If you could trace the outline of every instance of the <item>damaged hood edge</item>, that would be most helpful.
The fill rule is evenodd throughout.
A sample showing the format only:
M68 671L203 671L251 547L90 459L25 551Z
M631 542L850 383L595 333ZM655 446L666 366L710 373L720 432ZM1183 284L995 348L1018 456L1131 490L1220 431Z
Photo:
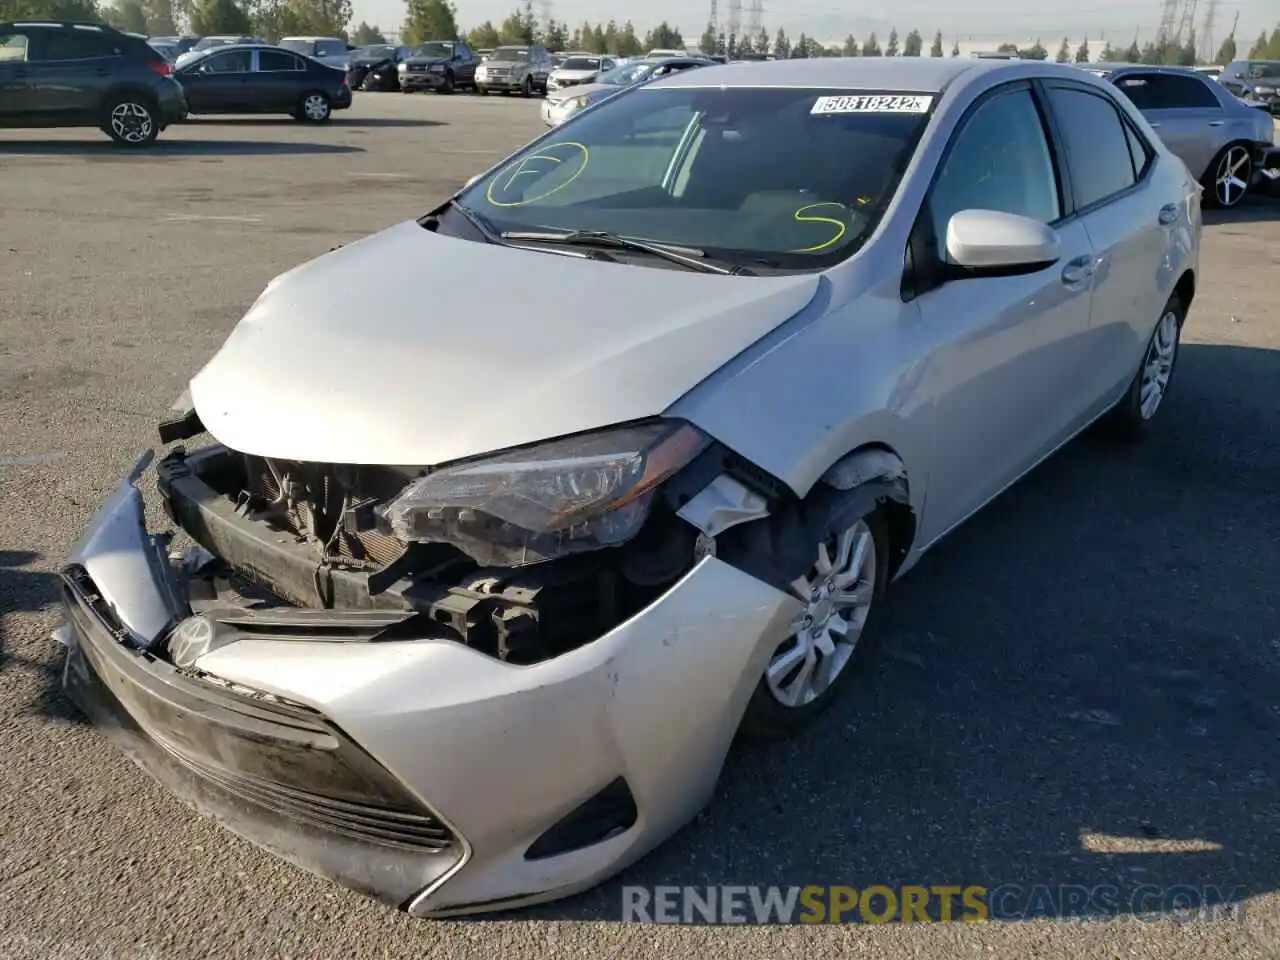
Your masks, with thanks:
M821 276L733 277L587 260L440 236L409 220L295 268L274 280L190 386L193 404L208 432L221 443L244 453L298 461L428 466L661 414L688 391L808 304L819 288Z

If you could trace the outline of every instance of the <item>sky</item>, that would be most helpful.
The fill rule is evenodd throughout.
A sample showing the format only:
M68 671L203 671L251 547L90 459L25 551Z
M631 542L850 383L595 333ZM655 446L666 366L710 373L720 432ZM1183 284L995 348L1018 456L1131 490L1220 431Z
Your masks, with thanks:
M761 21L772 34L782 25L793 38L803 31L824 42L852 33L861 40L869 31L896 25L901 35L914 28L929 37L940 28L948 40L958 39L995 44L1006 40L1039 37L1052 50L1065 35L1075 40L1086 36L1094 43L1103 35L1114 44L1128 44L1137 32L1140 40L1153 38L1160 20L1161 0L1122 3L1084 0L1071 4L1055 0L976 0L963 4L938 0L887 0L856 6L836 0L761 0ZM548 8L552 17L576 26L583 21L632 20L640 34L664 19L680 28L688 42L695 42L707 24L711 0L549 0L545 4L535 0L535 9ZM1236 38L1246 49L1262 29L1271 30L1280 22L1280 0L1218 0L1213 33L1219 41L1229 33L1236 13L1240 13ZM520 0L455 0L460 26L466 30L488 19L497 24L515 8ZM404 0L354 0L354 23L364 20L389 30L397 29L404 17ZM1194 21L1200 31L1211 0L1190 0L1196 3ZM719 0L721 20L727 20L729 0ZM753 0L742 0L744 23Z

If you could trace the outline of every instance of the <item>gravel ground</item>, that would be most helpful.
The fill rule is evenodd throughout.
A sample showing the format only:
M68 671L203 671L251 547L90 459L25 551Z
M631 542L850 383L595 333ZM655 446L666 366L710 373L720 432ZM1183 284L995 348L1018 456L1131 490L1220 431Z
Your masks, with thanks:
M94 131L0 133L0 827L0 958L392 957L783 957L1274 957L1280 954L1280 765L1280 643L1277 639L1280 542L1280 319L1272 268L1280 261L1280 201L1258 200L1206 228L1201 288L1190 316L1177 384L1157 435L1139 449L1117 449L1089 436L1073 444L937 550L898 588L880 653L822 725L797 742L734 751L713 804L689 828L617 880L577 899L500 919L469 923L414 921L281 863L204 821L167 796L88 727L58 693L54 570L101 499L153 437L154 423L273 275L332 247L417 214L539 129L535 104L512 99L360 95L357 107L324 129L271 120L200 121L171 131L146 155L121 154ZM619 923L622 884L1113 884L1125 898L1142 884L1215 886L1246 901L1244 922L1144 923L1134 920L803 928L678 927Z

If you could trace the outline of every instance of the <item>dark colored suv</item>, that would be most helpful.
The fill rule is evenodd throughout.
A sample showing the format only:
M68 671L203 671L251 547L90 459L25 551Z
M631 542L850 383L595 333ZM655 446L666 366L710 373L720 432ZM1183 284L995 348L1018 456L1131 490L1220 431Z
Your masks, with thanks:
M99 24L46 21L0 22L0 128L99 127L121 145L140 146L151 143L162 129L186 116L187 106L181 86L172 77L169 62L142 38Z

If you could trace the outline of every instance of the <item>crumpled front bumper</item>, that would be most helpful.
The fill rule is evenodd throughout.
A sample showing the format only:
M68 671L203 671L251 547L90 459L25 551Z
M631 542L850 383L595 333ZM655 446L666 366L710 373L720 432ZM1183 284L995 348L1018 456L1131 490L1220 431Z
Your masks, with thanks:
M160 653L170 629L186 615L165 550L144 528L142 496L135 485L142 463L111 495L78 546L65 575L70 647L65 681L69 694L140 764L178 794L234 831L296 863L420 915L471 913L554 899L592 886L643 855L689 820L708 800L750 694L799 605L792 597L713 557L707 557L661 598L596 641L535 666L510 666L450 640L306 641L247 637L211 650L180 671ZM618 797L630 798L632 816L601 838L582 825L617 809ZM343 783L373 785L376 799L332 794Z

